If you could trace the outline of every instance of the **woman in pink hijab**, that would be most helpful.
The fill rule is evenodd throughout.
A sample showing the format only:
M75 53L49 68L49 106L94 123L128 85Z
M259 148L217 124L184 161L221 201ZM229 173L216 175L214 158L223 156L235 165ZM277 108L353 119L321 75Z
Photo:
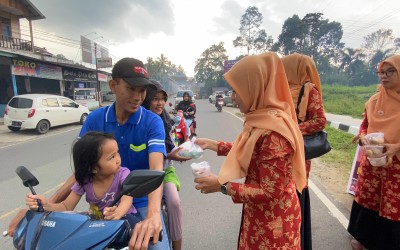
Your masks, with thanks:
M207 177L194 179L197 183L196 188L205 194L219 192L231 196L233 203L243 203L243 212L238 245L238 249L300 249L300 226L301 220L300 207L296 192L296 188L300 193L306 185L306 174L304 158L304 148L302 136L298 127L296 115L293 105L283 65L276 53L265 53L254 56L248 56L240 60L223 76L234 91L233 96L241 111L245 115L243 131L239 134L234 143L220 142L210 139L200 138L195 141L204 149L210 149L215 151L220 155L227 155L218 175L213 174ZM245 177L244 184L233 181Z

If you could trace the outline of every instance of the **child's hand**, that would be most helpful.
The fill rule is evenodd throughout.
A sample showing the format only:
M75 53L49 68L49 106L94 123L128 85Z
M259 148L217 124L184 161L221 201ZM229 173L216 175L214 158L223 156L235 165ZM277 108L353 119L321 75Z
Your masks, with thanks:
M104 208L103 213L105 221L106 220L118 220L122 217L117 213L117 206L112 206L114 207L108 207Z
M43 196L39 195L27 194L25 199L26 203L27 206L32 210L37 210L38 208L38 200L40 200L42 204L42 206L44 206L48 203L46 199Z

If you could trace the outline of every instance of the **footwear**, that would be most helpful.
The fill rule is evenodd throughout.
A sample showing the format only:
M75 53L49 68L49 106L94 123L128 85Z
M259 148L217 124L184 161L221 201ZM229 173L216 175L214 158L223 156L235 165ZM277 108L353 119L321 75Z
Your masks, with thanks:
M352 239L351 241L351 245L353 250L364 250L364 246L358 241L356 239Z

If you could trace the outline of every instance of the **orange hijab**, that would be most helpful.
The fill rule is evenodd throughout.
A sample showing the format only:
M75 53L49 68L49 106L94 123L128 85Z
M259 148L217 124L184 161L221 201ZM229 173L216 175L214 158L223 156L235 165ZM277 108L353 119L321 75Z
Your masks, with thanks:
M368 128L367 133L384 132L385 142L388 143L400 143L399 127L397 127L400 123L400 113L399 109L400 105L400 93L398 93L392 89L388 89L381 85L378 92L371 97L366 103L365 108L367 113L368 121ZM378 65L378 71L381 71L381 68L384 63L387 63L391 65L398 71L393 74L398 74L400 79L399 71L400 73L400 55L394 55L383 61ZM400 153L396 154L398 159L400 159ZM397 83L400 84L400 81Z
M309 94L313 87L317 89L322 98L322 92L320 80L318 72L315 64L312 58L308 56L301 54L296 53L283 57L282 60L284 66L290 89L294 106L296 108L300 91L304 84L304 93L301 99L299 106L299 112L298 119L304 122L305 118L308 104Z
M306 174L304 156L304 149L303 138L298 127L296 116L282 63L276 53L270 52L254 56L246 56L235 64L224 76L226 80L236 93L243 101L249 112L245 114L244 128L235 141L219 172L218 179L221 184L236 179L242 178L246 176L255 145L260 136L267 130L275 131L285 137L290 143L294 151L293 158L288 160L293 164L293 177L295 181L297 189L301 192L306 185Z

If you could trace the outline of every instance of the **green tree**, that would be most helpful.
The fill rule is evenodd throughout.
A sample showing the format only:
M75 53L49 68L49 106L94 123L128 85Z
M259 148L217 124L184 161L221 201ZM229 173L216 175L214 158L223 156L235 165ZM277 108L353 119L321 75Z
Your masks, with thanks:
M168 58L161 54L156 60L151 57L148 57L145 66L149 74L150 78L160 81L161 84L163 84L166 90L169 91L171 87L171 81L186 82L186 75L184 70L181 65L177 66L171 62Z
M296 52L300 52L300 53L304 51L304 38L307 33L307 27L304 22L300 19L298 15L293 15L292 17L287 19L284 23L282 27L282 31L278 38L278 42L273 46L275 51L281 52L286 55Z
M271 48L273 42L272 37L267 34L265 30L260 28L262 21L263 17L256 6L251 6L246 9L245 14L242 15L240 22L240 29L239 27L240 34L233 42L234 47L243 47L247 48L247 55L250 55L250 50L254 50L257 53L268 50Z
M285 21L281 33L278 38L279 45L274 45L275 50L278 46L280 51L285 54L288 54L296 52L305 54L311 56L316 62L317 66L323 64L323 60L327 56L332 58L337 55L344 46L344 44L340 42L342 38L343 33L341 24L336 22L331 22L323 17L323 13L308 13L301 19L296 14L286 20Z
M228 58L226 50L224 47L224 43L221 42L217 45L213 45L205 50L202 54L200 58L196 60L195 70L194 68L196 82L205 84L205 87L210 87L225 86L226 82L223 79L224 67L224 63Z

